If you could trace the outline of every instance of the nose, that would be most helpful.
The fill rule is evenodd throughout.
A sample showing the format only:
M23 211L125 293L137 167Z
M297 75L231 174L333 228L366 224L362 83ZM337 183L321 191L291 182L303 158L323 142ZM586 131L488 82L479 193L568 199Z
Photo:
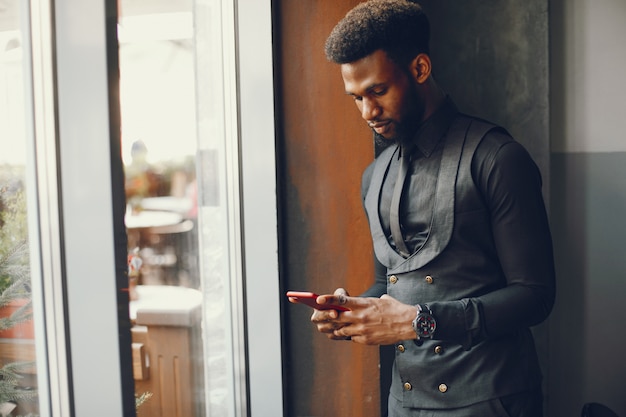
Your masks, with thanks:
M362 109L361 107L362 118L367 121L372 121L379 117L381 113L380 107L376 101L368 98L364 97L362 101Z

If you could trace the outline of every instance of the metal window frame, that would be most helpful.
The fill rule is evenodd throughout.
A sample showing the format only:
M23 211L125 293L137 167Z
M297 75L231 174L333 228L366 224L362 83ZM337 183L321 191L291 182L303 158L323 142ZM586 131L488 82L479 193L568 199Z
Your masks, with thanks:
M280 307L282 303L279 282L277 215L275 116L272 35L272 9L270 0L237 0L237 33L239 88L240 101L239 105L240 119L244 240L245 291L246 297L250 416L282 416L284 411L281 327Z

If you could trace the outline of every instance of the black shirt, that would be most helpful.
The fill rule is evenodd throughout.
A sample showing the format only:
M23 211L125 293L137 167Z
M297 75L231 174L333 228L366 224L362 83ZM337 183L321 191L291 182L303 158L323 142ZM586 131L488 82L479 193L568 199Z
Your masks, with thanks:
M471 175L490 214L492 231L500 263L509 288L504 290L509 296L492 298L485 297L480 301L484 313L482 329L476 329L484 336L510 331L510 323L506 319L508 312L502 310L503 304L509 303L507 310L517 309L516 317L520 312L519 308L528 313L526 323L515 323L527 327L544 319L554 303L554 270L551 237L541 187L541 176L538 168L524 147L502 130L493 130L485 136L476 150L471 166ZM449 97L432 116L422 124L406 150L411 156L411 163L402 195L400 210L400 219L405 242L410 251L415 252L424 242L430 231L438 173L445 135L459 111ZM400 161L393 160L383 183L379 209L381 223L389 242L394 247L389 224L389 209ZM386 293L387 280L385 267L376 260L376 282L363 296L379 296ZM459 333L467 331L463 323L439 323L442 333ZM446 318L456 315L445 313ZM453 337L465 337L460 333Z

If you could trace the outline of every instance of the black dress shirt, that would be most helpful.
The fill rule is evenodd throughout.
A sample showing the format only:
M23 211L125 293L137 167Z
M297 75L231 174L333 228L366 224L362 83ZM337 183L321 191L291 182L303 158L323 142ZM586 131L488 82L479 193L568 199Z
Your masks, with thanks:
M471 175L490 214L492 232L500 265L507 281L506 286L476 298L475 303L480 304L480 308L461 311L449 311L461 308L462 304L444 302L452 300L432 300L431 306L438 320L436 338L466 340L473 339L472 343L512 331L518 326L527 327L537 324L546 318L554 304L555 286L552 242L541 187L541 174L526 150L503 130L494 130L485 136L476 150L471 165ZM435 200L434 198L445 135L459 111L449 98L421 127L408 147L412 158L400 205L401 226L406 245L412 253L419 249L429 234ZM393 161L383 183L379 209L380 220L389 242L393 246L389 223L390 204L399 165L398 161ZM376 260L376 282L362 295L377 297L387 292L386 267ZM470 335L466 326L468 322L480 323L479 328L472 329ZM466 317L470 311L481 311L481 317ZM368 170L364 175L363 191L367 188Z

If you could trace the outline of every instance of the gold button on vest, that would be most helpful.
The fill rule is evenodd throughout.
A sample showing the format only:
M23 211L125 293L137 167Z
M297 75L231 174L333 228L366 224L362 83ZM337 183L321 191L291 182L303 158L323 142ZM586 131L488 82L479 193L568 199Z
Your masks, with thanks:
M391 284L395 284L398 280L398 278L394 275L393 275L389 277L389 281Z
M443 353L443 347L439 345L434 348L434 352L437 354L439 354Z
M405 382L404 384L404 388L407 392L408 391L412 390L412 386L409 382Z
M405 352L405 346L401 344L397 346L398 351L403 352Z
M433 283L433 279L432 276L429 275L425 277L425 279L426 283L431 284Z
M440 384L438 388L441 393L445 393L448 389L447 385L445 384Z

